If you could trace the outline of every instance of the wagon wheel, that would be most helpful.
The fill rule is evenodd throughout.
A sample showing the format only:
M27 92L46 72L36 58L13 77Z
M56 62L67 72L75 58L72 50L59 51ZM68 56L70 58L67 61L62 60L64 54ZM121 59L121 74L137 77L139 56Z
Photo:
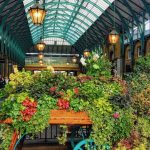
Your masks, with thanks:
M97 150L97 146L95 144L93 139L87 139L83 140L76 145L73 150ZM107 150L111 150L109 145L108 144L104 144L101 148Z
M91 131L90 127L89 130L86 134L84 131L82 127L78 126L74 128L71 134L70 139L71 145L73 149L75 146L75 138L76 132L80 132L80 134L81 140L85 140L83 139L88 138Z
M73 150L96 150L96 145L95 145L93 140L91 139L86 139L84 140L83 140L76 145Z
M25 134L23 134L17 141L14 147L14 150L17 150L17 147L22 139L27 135Z

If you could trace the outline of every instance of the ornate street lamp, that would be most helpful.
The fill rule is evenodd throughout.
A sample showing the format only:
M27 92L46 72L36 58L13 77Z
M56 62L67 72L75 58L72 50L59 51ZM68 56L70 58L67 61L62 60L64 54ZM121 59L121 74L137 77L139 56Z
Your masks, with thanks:
M115 0L114 3L114 9L113 14L114 22L113 29L110 33L108 39L109 37L109 42L112 44L116 44L117 43L119 39L119 35L117 31L115 29Z
M41 53L37 55L39 56L38 57L40 60L43 59L44 55Z
M29 10L29 13L31 17L32 21L34 25L41 25L42 24L46 14L46 11L37 1L36 4L32 6Z
M43 51L46 45L42 40L36 44L36 47L38 51Z
M119 39L119 35L117 31L115 29L111 31L109 35L109 42L112 44L116 44L117 43Z

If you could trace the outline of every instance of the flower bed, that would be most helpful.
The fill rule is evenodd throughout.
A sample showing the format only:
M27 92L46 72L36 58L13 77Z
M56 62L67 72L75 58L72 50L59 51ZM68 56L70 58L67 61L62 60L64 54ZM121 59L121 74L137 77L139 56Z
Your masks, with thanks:
M128 91L126 82L118 78L111 77L111 63L103 56L101 57L94 54L89 58L84 60L84 65L86 65L87 73L80 75L77 77L72 77L61 74L57 74L55 75L48 71L44 71L40 73L32 75L30 72L19 72L10 75L11 81L4 88L2 94L5 99L2 105L0 120L4 120L10 117L13 121L9 126L9 130L14 131L14 130L18 131L22 134L26 133L26 134L30 133L34 134L44 130L49 124L91 124L92 121L92 131L90 136L96 144L98 150L102 150L104 145L108 144L111 147L117 147L118 143L124 146L124 142L119 143L121 141L125 141L131 139L133 131L142 130L143 120L145 126L148 126L149 120L145 117L136 118L137 116L133 110L134 106L130 98L129 94L131 90ZM7 137L2 137L3 141L8 141ZM148 139L149 135L145 134L145 130L143 132ZM4 131L5 127L2 127L2 131ZM139 124L135 125L138 120ZM66 137L66 133L62 135ZM130 146L134 148L134 145Z

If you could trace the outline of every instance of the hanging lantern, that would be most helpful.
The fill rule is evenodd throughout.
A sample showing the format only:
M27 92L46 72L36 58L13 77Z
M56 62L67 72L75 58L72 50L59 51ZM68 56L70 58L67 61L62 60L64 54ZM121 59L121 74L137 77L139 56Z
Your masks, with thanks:
M77 60L76 56L73 56L72 58L72 62L75 63L77 62Z
M41 41L37 43L36 46L37 50L39 51L43 51L46 45L43 41Z
M90 51L87 49L85 49L83 53L84 57L86 57L86 58L90 56Z
M119 39L119 35L117 31L116 30L112 30L109 35L109 42L112 44L116 44L117 43Z
M39 64L43 64L43 61L41 60L39 60Z
M40 60L43 59L44 55L42 54L38 54L38 57Z
M29 13L31 17L32 21L34 25L41 25L42 24L46 14L46 10L38 3L37 3L29 9Z

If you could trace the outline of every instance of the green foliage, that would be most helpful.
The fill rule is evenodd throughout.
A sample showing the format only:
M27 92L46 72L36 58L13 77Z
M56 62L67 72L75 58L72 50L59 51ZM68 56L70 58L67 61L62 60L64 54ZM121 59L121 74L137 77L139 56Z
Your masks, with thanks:
M41 97L41 95L46 94L50 94L50 89L51 87L55 87L57 88L57 92L63 91L72 88L75 84L76 86L75 78L73 77L68 76L68 77L62 74L58 74L54 75L50 73L52 72L46 71L44 71L38 74L33 75L34 83L30 88L30 92L33 97L37 98L37 99Z
M91 135L91 137L94 141L98 147L99 150L101 150L101 149L104 144L108 144L112 145L111 141L111 137L113 130L113 125L112 127L113 122L112 117L112 107L110 103L106 100L105 100L97 99L99 100L94 100L92 104L87 108L87 110L89 113L91 119L93 123L92 130L93 128L93 131Z
M43 130L48 126L49 122L50 114L50 110L55 109L64 109L78 111L87 111L89 114L89 116L93 122L93 132L90 134L96 144L100 150L104 149L104 145L108 144L112 147L113 143L117 142L123 138L129 136L132 124L131 111L127 111L123 109L127 104L126 100L122 99L122 94L124 90L124 85L120 81L120 79L115 80L111 79L110 70L111 65L106 58L97 56L96 57L94 53L90 58L86 60L88 69L87 74L92 76L83 75L79 77L72 77L61 74L57 74L55 75L48 71L44 71L40 73L32 75L30 73L20 72L15 74L11 76L12 81L4 89L8 95L6 99L2 104L1 119L12 118L13 122L12 124L12 128L18 130L22 133L29 133L34 134ZM22 113L26 108L23 101L28 97L36 106L36 110L34 114L27 119L24 119L24 114ZM65 143L67 135L66 127L63 127L62 137L58 138L61 143ZM112 117L115 112L119 112L120 116L117 120ZM114 98L113 100L109 99L112 97ZM63 104L66 107L62 107ZM117 96L121 96L118 98Z
M22 125L21 123L19 127L22 129L24 128L22 127L26 127L25 133L26 131L26 133L30 133L34 134L40 132L42 132L45 128L49 126L50 110L56 108L57 108L56 105L56 100L52 98L47 95L43 95L38 101L38 104L37 111L33 117L28 121L30 122L26 122Z
M87 58L86 59L85 61L86 65L86 70L87 70L86 74L90 76L99 76L97 77L103 76L107 78L110 78L111 76L111 64L107 58L102 55L102 56L97 55L99 54L93 53ZM81 62L82 64L82 61Z
M127 110L123 109L119 109L117 108L116 110L120 117L118 119L114 119L113 129L113 133L112 138L113 143L120 141L120 139L124 139L130 136L131 131L134 125L133 118L132 110L129 107Z
M136 124L135 125L135 130L138 134L139 136L137 140L136 138L136 143L133 149L136 150L147 150L150 146L150 135L150 111L150 54L149 56L143 57L138 59L136 63L134 68L134 72L126 76L126 81L127 79L129 89L131 96L131 104L136 116L135 119Z
M37 111L29 121L25 121L22 119L22 115L20 112L26 108L22 105L22 103L27 96L28 98L28 93L21 93L19 94L15 94L11 95L4 101L2 109L2 113L5 113L5 118L12 118L13 122L13 127L18 130L22 133L26 132L27 134L30 133L34 134L44 130L49 124L50 110L58 107L56 105L56 100L52 98L47 95L43 95L38 101Z
M139 72L144 73L142 72L149 73L150 73L150 55L147 55L149 56L139 58L136 63L135 68L134 67L135 72Z
M28 91L30 86L32 85L33 81L31 74L31 72L27 72L23 71L22 72L18 72L10 74L10 82L6 85L5 92L11 93L15 92L14 93L18 91Z
M150 117L148 116L143 117L145 116L141 117L138 117L137 119L138 123L136 127L137 129L137 131L139 131L140 136L145 138L150 139Z
M97 146L98 144L98 149L102 150L103 145L108 144L111 146L115 143L119 141L121 139L123 139L129 136L133 127L132 111L129 108L127 111L123 109L119 109L119 108L114 106L107 100L99 98L98 100L94 100L94 101L88 108L89 115L93 122L93 133L91 134L92 140L93 138L95 142ZM119 118L114 119L113 114L117 111L119 115Z
M0 149L3 150L8 150L9 148L10 142L11 144L12 136L14 132L13 128L9 125L5 124L0 124L0 141L2 141L2 143L0 143Z
M112 104L118 106L120 108L129 108L131 106L131 102L130 97L129 95L116 95L109 98L109 99Z
M65 145L67 141L67 137L68 129L67 131L68 127L65 125L60 125L61 132L59 137L57 137L58 140L60 144Z

